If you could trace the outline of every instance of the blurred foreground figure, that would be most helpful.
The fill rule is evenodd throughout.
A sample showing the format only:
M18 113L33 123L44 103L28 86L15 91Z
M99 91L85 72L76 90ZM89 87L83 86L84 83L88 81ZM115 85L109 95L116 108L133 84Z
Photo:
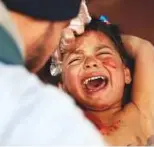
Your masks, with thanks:
M37 72L44 64L52 54L54 50L58 45L62 30L67 27L70 21L69 20L75 17L78 12L80 4L80 0L74 0L76 1L68 0L63 1L57 0L20 0L5 0L3 1L7 8L0 2L0 86L1 90L0 103L0 115L1 119L0 124L0 145L85 145L91 145L102 146L102 142L99 135L92 124L87 121L80 110L75 105L73 101L70 97L59 91L54 87L42 84L35 75L28 72L24 65L25 64L30 71ZM6 11L8 7L9 11Z

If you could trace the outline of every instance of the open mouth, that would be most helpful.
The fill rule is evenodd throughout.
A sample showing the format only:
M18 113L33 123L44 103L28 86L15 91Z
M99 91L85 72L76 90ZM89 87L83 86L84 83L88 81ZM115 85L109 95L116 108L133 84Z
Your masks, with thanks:
M108 78L105 76L94 76L89 78L88 78L83 81L84 88L89 92L95 92L105 88L107 86L108 82Z

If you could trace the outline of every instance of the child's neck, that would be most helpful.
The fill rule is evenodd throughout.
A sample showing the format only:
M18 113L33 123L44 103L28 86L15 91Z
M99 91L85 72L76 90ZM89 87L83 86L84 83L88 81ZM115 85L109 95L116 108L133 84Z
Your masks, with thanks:
M119 125L121 121L119 117L118 116L119 112L121 112L122 108L121 109L121 104L116 104L118 105L113 105L115 106L110 108L110 109L103 111L86 110L85 111L85 115L96 125L99 130L102 130L103 134L106 134L103 132L108 132L108 128L109 129L119 126Z
M119 107L114 108L103 111L99 111L87 110L84 112L88 115L92 115L96 117L97 119L101 120L101 122L105 124L109 124L112 123L112 119L113 121L119 111L121 110L121 109L120 105Z
M101 123L107 125L111 125L115 120L116 122L117 118L116 120L117 116L122 109L121 107L121 103L119 103L115 104L116 105L110 107L109 109L101 111L98 111L87 109L84 111L87 117L88 117L88 116L100 121ZM92 121L94 121L93 119Z

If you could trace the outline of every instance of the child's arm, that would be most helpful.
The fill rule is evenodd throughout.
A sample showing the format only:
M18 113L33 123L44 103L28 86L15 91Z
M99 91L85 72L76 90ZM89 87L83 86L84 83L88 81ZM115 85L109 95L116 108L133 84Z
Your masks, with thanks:
M135 70L133 78L132 100L137 107L138 107L141 112L144 112L141 114L152 115L153 118L153 114L150 112L154 112L154 46L149 42L143 39L137 37L125 35L122 36L122 37L124 44L125 47L129 55L133 57L135 61Z

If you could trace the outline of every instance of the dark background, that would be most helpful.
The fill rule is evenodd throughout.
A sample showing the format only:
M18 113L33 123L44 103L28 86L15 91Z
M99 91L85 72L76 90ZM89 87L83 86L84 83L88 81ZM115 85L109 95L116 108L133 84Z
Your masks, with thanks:
M89 11L92 16L99 17L100 15L104 15L108 17L109 21L112 23L118 24L122 32L129 34L138 36L142 38L144 38L150 41L154 44L154 0L88 0L88 5ZM58 78L54 78L50 76L49 68L50 62L48 62L44 68L38 73L42 80L49 82L54 84L57 82Z
M88 3L88 7L91 15L98 17L98 16L102 15L102 14L107 16L112 24L113 23L119 24L121 30L125 33L135 35L146 39L150 41L154 44L154 0L89 0Z

